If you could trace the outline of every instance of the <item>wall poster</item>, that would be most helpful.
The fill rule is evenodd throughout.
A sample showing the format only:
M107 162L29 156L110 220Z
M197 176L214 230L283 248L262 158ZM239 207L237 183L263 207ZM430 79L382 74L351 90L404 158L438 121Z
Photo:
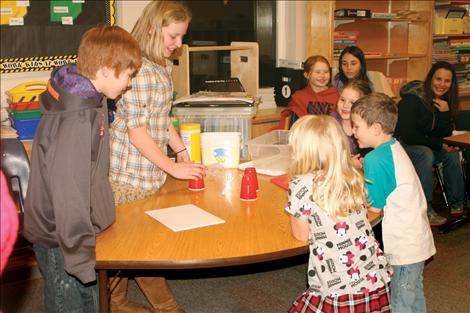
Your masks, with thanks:
M0 32L1 36L0 73L10 73L52 70L56 66L75 62L77 50L82 36L89 28L101 23L114 25L114 0L55 0L7 1L3 0L0 2L1 12Z

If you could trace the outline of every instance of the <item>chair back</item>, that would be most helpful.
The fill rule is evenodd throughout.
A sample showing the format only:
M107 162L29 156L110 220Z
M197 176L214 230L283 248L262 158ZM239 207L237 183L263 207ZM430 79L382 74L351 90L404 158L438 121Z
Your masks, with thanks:
M24 213L24 198L25 200L28 185L30 169L30 162L23 144L20 140L13 138L2 138L0 147L1 151L1 168L4 173L13 198L17 203L20 213Z

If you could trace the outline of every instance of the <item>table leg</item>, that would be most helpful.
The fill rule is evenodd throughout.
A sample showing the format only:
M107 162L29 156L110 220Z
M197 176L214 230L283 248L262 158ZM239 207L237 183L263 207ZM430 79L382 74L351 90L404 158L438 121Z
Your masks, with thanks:
M98 269L99 281L99 286L100 306L100 313L108 313L109 311L109 305L108 284L108 275L107 270L100 269L99 271Z

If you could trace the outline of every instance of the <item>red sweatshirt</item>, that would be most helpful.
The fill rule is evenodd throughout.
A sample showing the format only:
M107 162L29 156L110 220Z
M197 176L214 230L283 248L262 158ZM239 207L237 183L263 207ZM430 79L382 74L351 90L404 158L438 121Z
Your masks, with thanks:
M279 125L276 129L289 129L289 122L292 112L296 114L299 117L309 114L328 114L332 111L336 111L336 104L339 98L339 93L335 87L329 87L328 89L318 93L314 92L308 84L307 86L302 89L295 92L292 97L286 109L281 112L281 117Z

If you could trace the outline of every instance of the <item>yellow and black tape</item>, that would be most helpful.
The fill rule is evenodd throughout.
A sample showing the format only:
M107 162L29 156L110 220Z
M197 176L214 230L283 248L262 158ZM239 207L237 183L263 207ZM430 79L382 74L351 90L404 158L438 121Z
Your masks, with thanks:
M65 56L52 56L38 57L16 58L10 58L0 59L0 73L10 73L25 72L42 71L51 70L58 66L60 66L69 63L76 63L77 55L67 55Z

